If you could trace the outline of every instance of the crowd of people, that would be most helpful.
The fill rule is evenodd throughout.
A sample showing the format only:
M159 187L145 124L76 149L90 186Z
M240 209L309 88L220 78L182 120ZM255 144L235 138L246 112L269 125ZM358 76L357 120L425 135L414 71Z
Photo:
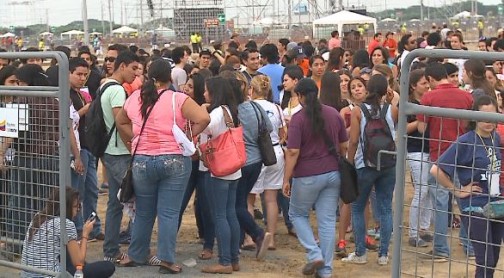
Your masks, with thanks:
M367 250L378 251L377 265L388 265L393 214L392 205L395 183L395 156L382 155L380 170L377 162L378 150L395 150L399 95L408 94L410 102L427 106L501 113L504 75L502 61L418 58L410 65L403 65L404 57L416 48L466 50L462 32L442 29L417 36L405 33L397 43L393 33L376 33L368 49L343 49L337 31L330 40L294 42L286 38L261 45L252 40L244 44L236 34L224 49L222 42L214 42L212 50L203 48L195 55L187 45L148 52L135 46L110 45L101 66L91 50L84 45L74 58L67 46L56 47L69 57L71 144L71 188L67 188L68 269L72 274L79 265L87 277L111 277L116 266L156 265L163 274L180 274L183 268L177 264L175 249L183 214L193 195L198 235L202 242L201 260L218 259L215 264L204 267L201 272L229 274L240 270L240 252L255 249L257 260L276 250L277 224L281 213L289 235L296 236L308 255L302 274L332 278L334 255L346 263L367 264ZM483 206L499 199L501 163L501 146L504 130L493 123L463 121L412 114L408 119L407 153L414 193L409 216L408 245L417 248L433 247L424 257L429 260L448 261L450 252L447 236L449 227L460 227L460 237L466 256L477 260L476 277L493 277L504 233L504 224L495 219L485 218L482 213ZM44 119L57 119L57 109L41 108L42 103L32 102L28 122L39 127L27 129L19 139L3 139L0 151L3 161L13 148L18 153L2 167L15 181L5 190L10 194L7 235L24 240L21 263L58 272L60 225L54 202L58 202L58 194L44 196L46 202L26 202L32 192L45 194L41 184L57 184L55 175L32 174L45 169L57 169L56 146L29 147L25 144L38 139L58 141L58 127L45 124ZM44 71L41 59L12 60L0 59L0 85L58 86L58 65L54 62ZM241 130L246 157L240 167L225 174L218 174L210 164L206 147L233 130ZM351 205L340 202L340 195L343 187L339 165L340 157L346 157L357 169L359 196ZM124 206L117 197L124 177L131 168L135 202L127 231L120 232ZM99 216L87 218L97 210L98 188L97 167L99 159L103 163L109 190L104 230ZM85 264L86 242L103 239L104 262ZM96 152L96 139L86 126L100 119L107 130L102 152ZM480 51L504 51L504 38L481 38L477 46ZM402 66L411 66L408 92L399 91L398 78ZM275 163L266 163L263 135L269 133ZM158 221L157 253L151 251L152 231L156 217ZM257 222L256 198L261 198L263 227ZM461 220L451 214L452 197L458 204ZM120 241L123 234L127 234L128 253L121 252ZM309 219L314 209L317 220L317 234ZM348 240L355 240L355 251L348 250ZM22 277L41 277L24 271ZM187 152L192 143L197 152ZM176 130L182 130L184 141ZM28 211L41 211L33 216Z

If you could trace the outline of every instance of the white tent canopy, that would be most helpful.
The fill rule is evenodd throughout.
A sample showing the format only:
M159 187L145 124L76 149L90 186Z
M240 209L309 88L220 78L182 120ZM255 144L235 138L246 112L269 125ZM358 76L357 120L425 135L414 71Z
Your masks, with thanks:
M371 17L348 11L344 10L331 15L313 21L313 27L314 33L317 27L332 26L337 25L337 29L341 35L343 32L343 25L354 25L369 24L373 24L374 31L376 32L376 25L377 21L376 18Z
M397 22L397 20L396 19L388 18L384 18L386 19L382 19L381 22Z
M50 32L46 32L48 31L41 33L40 32L40 36L47 36L54 35Z
M66 36L67 36L69 40L70 38L71 40L72 36L77 36L84 35L84 32L76 30L71 30L60 34L60 37L62 41L65 35Z
M278 24L278 21L270 17L267 17L263 18L252 23L255 25L272 26L270 25Z
M0 38L15 37L16 35L12 33L8 32L9 33L6 33L2 35L0 35Z
M138 32L138 30L127 26L123 26L121 27L116 29L112 31L112 33L117 34L127 34L134 33Z

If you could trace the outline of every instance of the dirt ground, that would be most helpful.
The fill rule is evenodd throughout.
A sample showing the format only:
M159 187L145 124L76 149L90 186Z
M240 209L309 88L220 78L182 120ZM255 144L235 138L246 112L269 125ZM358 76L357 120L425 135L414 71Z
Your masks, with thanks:
M282 218L280 218L276 238L276 244L277 250L268 252L264 261L259 262L254 258L255 252L249 251L243 251L240 258L241 271L232 274L236 277L303 277L300 271L305 262L305 251L296 238L288 235ZM418 252L428 252L432 246L417 249L407 246L407 231L405 227L403 234L401 273L401 277L474 277L474 260L467 260L457 239L453 238L449 241L452 252L452 262L435 263L417 258ZM198 264L194 267L183 266L183 273L176 277L221 277L218 275L205 275L200 272L202 266L216 262L216 258L209 261L199 261L197 257L202 247L197 236L197 230L191 202L185 212L182 225L177 242L177 263L181 264L188 259L195 259ZM364 265L343 264L339 258L334 258L334 272L333 277L391 277L392 253L393 244L391 242L390 253L390 262L388 266L377 266L377 252L368 252L368 263ZM156 267L118 268L114 277L160 277ZM102 249L102 242L93 242L88 245L87 261L101 260L103 256ZM408 227L408 220L409 206L413 192L413 188L408 181L405 188L406 194L406 204L404 209L403 226ZM99 200L99 207L98 212L103 222L105 222L105 212L108 195L100 195ZM19 272L13 270L0 267L0 277L17 277ZM154 253L158 234L155 226L152 245ZM127 225L127 217L123 218L123 230ZM458 235L458 228L451 231L454 237ZM313 214L312 222L315 228L316 222ZM504 269L501 261L497 269ZM349 251L353 251L354 245L350 244ZM122 246L122 251L126 251L128 246ZM495 277L503 277L501 272ZM216 255L218 248L213 248ZM348 239L351 234L346 234Z

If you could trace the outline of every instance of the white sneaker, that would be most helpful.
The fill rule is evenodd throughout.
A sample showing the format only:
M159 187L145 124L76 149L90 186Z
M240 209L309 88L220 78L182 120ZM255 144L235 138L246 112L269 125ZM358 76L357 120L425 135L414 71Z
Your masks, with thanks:
M366 264L367 262L367 254L365 254L361 256L356 255L355 251L354 253L350 253L347 257L342 259L342 262L346 263L361 264Z
M388 264L389 261L388 256L380 256L377 261L378 263L378 265L383 266L389 265Z

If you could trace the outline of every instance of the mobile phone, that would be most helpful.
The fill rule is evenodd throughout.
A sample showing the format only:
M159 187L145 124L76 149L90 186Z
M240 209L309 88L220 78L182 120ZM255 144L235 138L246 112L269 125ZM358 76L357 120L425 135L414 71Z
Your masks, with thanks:
M92 212L88 218L86 222L89 221L91 222L95 220L97 216L96 212Z

